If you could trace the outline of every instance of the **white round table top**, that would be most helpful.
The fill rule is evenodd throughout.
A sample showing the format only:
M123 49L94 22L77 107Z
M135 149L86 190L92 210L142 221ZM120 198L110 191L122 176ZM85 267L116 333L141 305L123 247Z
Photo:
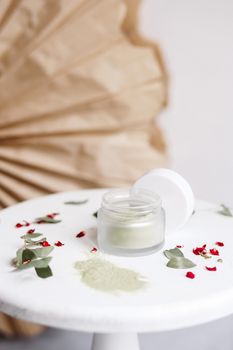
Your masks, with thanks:
M216 213L216 206L205 202L197 202L197 211L191 218L184 228L167 236L164 249L154 254L142 257L120 257L96 253L119 266L130 268L144 275L149 281L148 287L140 291L125 293L110 294L92 289L81 282L79 273L74 267L75 261L86 259L92 246L96 246L96 237L90 228L96 226L96 218L92 215L99 207L104 190L96 189L61 193L23 202L0 212L0 310L8 314L25 320L67 329L100 332L134 332L161 331L181 328L199 324L226 316L233 312L233 256L232 252L233 232L233 217L226 217ZM46 279L37 278L34 268L16 272L10 262L23 241L19 238L30 228L38 228L47 238L51 243L59 240L63 242L64 246L55 248L51 254L53 258L50 264L53 271L53 276ZM183 245L182 251L185 255L198 265L191 270L197 275L194 280L185 277L187 270L167 268L166 264L168 260L163 254L163 250L173 248L177 245ZM29 227L15 228L15 224L24 220L31 222L38 217L52 212L59 212L62 222L55 224L34 224ZM221 254L208 259L194 255L192 249L206 243L209 248L217 248ZM70 200L78 201L86 198L90 200L84 205L67 205L63 203ZM88 230L90 240L76 238L76 234L82 230ZM206 271L205 266L217 266L217 272ZM214 244L217 240L224 242L224 247L218 247ZM222 259L223 263L217 262L218 257Z

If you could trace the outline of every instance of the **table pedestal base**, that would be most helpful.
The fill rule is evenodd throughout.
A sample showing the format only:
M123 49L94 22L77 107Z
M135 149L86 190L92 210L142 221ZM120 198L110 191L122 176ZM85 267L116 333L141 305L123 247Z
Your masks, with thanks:
M140 350L139 346L138 337L136 333L95 333L93 337L92 346L92 350Z

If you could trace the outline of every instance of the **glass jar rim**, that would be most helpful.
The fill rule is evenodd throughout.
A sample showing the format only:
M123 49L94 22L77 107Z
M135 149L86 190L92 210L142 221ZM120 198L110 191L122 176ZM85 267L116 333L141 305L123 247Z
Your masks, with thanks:
M148 214L157 209L161 207L161 200L160 196L156 193L152 191L144 189L128 188L116 188L118 189L113 189L105 193L102 198L102 208L117 214L121 214L129 216L138 215L143 215ZM123 205L124 201L126 205Z

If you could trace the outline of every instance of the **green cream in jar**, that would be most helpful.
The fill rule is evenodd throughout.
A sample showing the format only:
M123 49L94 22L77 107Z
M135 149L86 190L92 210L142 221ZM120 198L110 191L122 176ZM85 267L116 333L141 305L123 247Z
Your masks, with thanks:
M151 191L143 189L115 189L106 193L103 197L101 207L98 212L98 240L99 246L102 251L110 254L128 256L138 256L152 253L160 248L164 244L165 228L165 218L164 211L161 205L161 199L157 194Z

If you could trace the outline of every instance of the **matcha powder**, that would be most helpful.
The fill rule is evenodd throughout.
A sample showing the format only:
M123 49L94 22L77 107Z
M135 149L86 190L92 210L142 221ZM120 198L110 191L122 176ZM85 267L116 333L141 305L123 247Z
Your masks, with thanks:
M139 290L145 287L147 283L145 280L145 278L138 273L132 270L125 268L121 268L106 260L99 258L92 258L82 261L78 261L75 263L75 267L79 272L81 276L81 280L88 286L94 289L106 292L115 292L119 291L126 292L131 292Z

